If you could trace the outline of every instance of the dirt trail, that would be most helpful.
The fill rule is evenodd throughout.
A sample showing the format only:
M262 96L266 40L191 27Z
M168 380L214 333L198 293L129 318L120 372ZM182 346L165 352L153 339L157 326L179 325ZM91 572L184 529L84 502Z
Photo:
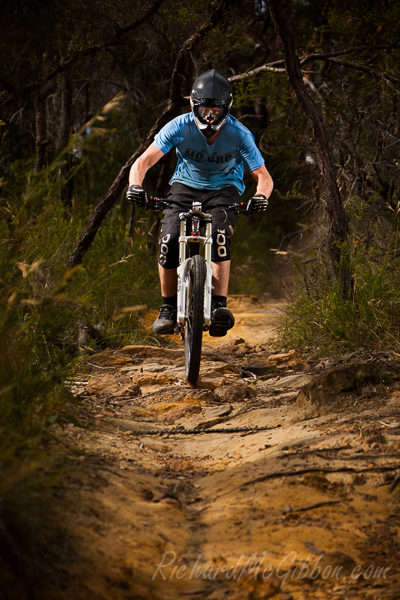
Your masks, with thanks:
M71 504L69 528L73 550L58 568L63 578L53 597L103 600L153 599L157 600L198 598L235 600L274 598L282 600L347 599L398 599L400 595L399 568L400 486L394 485L400 463L400 368L396 357L347 356L345 361L326 360L317 365L306 362L293 352L277 353L272 345L284 303L237 297L230 300L238 323L226 339L215 340L206 335L199 387L193 388L184 382L184 359L181 343L172 335L166 347L134 346L101 352L87 360L85 374L78 376L73 386L87 429L69 425L64 432L65 439L79 452L81 464L68 492ZM263 431L228 431L248 427L266 427ZM165 432L178 429L194 431L190 434Z

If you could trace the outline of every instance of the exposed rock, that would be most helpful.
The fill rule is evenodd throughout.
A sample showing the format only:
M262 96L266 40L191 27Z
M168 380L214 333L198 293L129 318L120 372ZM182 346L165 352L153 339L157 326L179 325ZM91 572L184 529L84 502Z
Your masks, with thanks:
M180 403L172 406L166 413L163 418L163 421L167 423L174 423L178 420L186 416L202 413L202 409L199 403L198 404Z
M216 407L208 408L204 409L203 414L205 419L210 419L218 417L222 417L226 416L230 414L232 410L232 406L230 404L226 404Z
M166 413L170 414L175 411L179 411L183 414L193 414L202 412L201 403L195 400L191 401L185 401L180 402L162 402L158 404L154 407L156 412L161 414Z
M201 375L197 383L197 387L207 390L214 390L221 386L225 383L225 378L218 374L214 373L210 373L206 375Z
M233 402L237 402L254 395L254 390L249 385L237 383L232 385L222 385L221 387L217 387L214 391L215 396L222 400Z
M276 365L288 361L294 357L296 353L295 350L291 350L290 352L284 353L270 354L268 357L268 362L273 365Z
M159 362L155 362L154 359L150 358L151 359L145 359L142 364L143 371L146 372L163 372L167 370L168 369L168 365L164 363Z
M140 387L135 383L127 382L125 383L108 374L91 378L87 384L86 393L98 396L105 395L114 396L135 397L140 395Z
M275 371L274 367L269 364L265 362L258 362L256 363L250 362L242 366L242 372L247 372L252 373L258 377L267 375L271 375Z
M241 375L241 371L240 367L234 364L228 364L230 363L216 367L215 370L216 372L222 374L232 373L237 375Z
M136 384L141 387L145 386L154 385L161 385L174 383L178 380L174 375L162 373L145 373L139 372L131 375L132 383Z
M296 374L292 375L289 375L285 377L276 377L256 382L256 387L257 391L264 393L280 391L287 390L297 390L302 387L312 382L312 377L308 375L304 374Z
M356 391L367 383L387 383L400 378L399 361L394 361L390 363L384 363L377 361L366 361L366 362L338 367L318 376L304 386L299 393L295 407L300 410L304 419L309 419L340 410L341 405L340 394Z
M192 422L191 428L204 430L212 427L220 423L223 418L229 415L232 411L232 406L227 404L222 406L206 408L204 409L200 422L198 418L196 423Z

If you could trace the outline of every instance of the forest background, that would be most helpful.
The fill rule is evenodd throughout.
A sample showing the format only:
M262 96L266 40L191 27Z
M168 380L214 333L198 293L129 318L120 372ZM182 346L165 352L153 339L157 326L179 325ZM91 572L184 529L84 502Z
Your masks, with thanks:
M155 308L159 301L156 261L159 214L129 208L124 199L129 165L165 121L189 109L188 97L194 77L213 66L231 78L234 89L233 114L252 130L276 184L265 219L240 219L235 236L231 293L263 294L269 287L268 273L274 269L272 248L288 252L299 276L281 338L282 344L315 355L357 350L400 352L399 181L400 2L393 0L314 0L262 1L154 0L150 3L121 0L1 1L0 189L0 397L1 431L0 452L1 542L7 553L16 554L14 541L22 530L32 545L42 544L36 528L46 507L45 494L62 475L66 462L52 442L52 426L76 419L67 383L82 351L145 341L137 326L140 306ZM149 174L144 185L150 194L165 195L175 160L171 152ZM247 198L255 188L247 178Z

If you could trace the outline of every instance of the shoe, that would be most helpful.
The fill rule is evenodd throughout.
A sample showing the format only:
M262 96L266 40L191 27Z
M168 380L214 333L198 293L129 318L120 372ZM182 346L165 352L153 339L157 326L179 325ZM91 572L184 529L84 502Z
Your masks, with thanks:
M160 309L159 315L153 324L152 327L153 332L163 335L164 334L173 334L176 326L176 308L169 304L163 304Z
M215 303L212 307L212 313L211 324L209 330L210 336L217 337L222 337L226 335L227 331L233 327L235 323L234 317L231 311L224 306L220 305L219 303Z

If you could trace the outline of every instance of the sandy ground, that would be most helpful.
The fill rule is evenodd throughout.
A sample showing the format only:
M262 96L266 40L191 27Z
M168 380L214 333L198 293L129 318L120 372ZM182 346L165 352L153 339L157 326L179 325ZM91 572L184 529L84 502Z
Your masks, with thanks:
M225 339L213 339L205 335L200 383L195 389L184 382L184 360L181 342L173 335L164 346L128 346L119 350L107 350L89 358L72 385L84 427L69 424L60 436L76 453L77 468L64 493L68 501L66 524L70 542L52 566L50 597L105 600L152 599L274 599L285 600L344 599L398 599L400 595L399 569L400 485L395 484L400 464L400 394L398 357L351 356L312 363L293 352L278 353L273 344L285 302L236 296L229 301L236 317L236 326Z

